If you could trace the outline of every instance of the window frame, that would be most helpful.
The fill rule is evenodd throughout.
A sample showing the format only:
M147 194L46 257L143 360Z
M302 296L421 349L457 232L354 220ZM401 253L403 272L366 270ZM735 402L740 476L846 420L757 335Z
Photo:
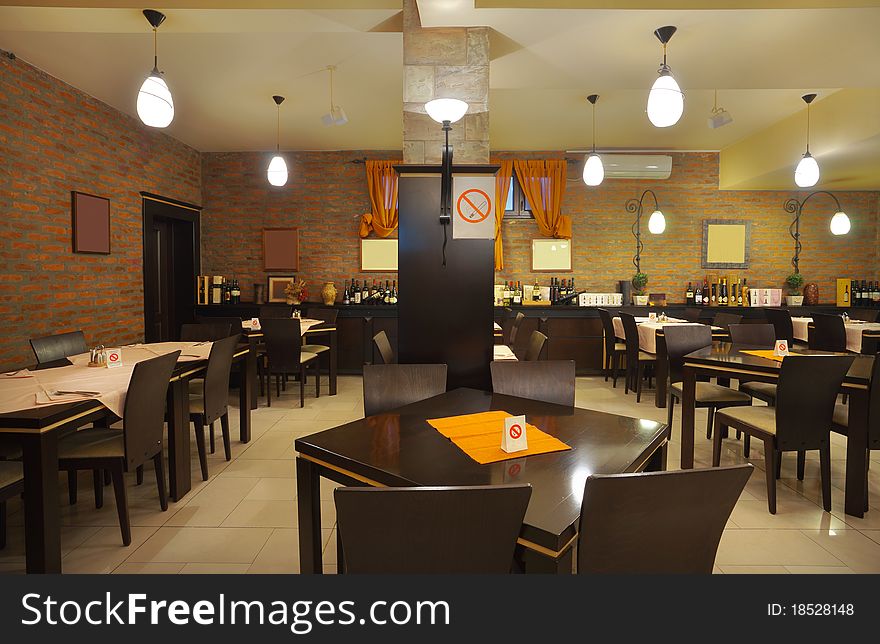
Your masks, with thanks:
M515 172L511 178L509 191L512 191L513 209L505 209L504 215L504 219L519 220L535 219L520 185ZM507 196L505 196L505 205L507 201Z

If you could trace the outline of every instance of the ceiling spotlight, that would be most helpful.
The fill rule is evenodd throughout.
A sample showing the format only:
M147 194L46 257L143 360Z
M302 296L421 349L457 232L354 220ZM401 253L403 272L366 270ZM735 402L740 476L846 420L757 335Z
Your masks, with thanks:
M347 115L342 107L334 104L333 91L333 74L336 70L336 66L332 65L326 68L330 74L330 108L329 112L322 116L322 121L325 126L340 126L346 124L348 121Z
M655 127L668 127L677 123L683 114L683 94L667 63L667 44L678 28L674 26L666 26L656 29L653 33L663 45L663 62L658 70L659 76L653 85L649 94L646 111L649 119Z
M732 122L734 118L723 108L719 108L717 104L717 90L715 90L715 96L713 108L710 116L708 120L708 126L713 129L719 128Z
M164 21L166 16L158 11L147 9L142 12L152 27L154 35L154 66L150 73L143 83L138 93L136 107L139 118L147 126L159 128L167 127L172 121L174 116L173 100L169 89L158 68L157 61L157 29Z

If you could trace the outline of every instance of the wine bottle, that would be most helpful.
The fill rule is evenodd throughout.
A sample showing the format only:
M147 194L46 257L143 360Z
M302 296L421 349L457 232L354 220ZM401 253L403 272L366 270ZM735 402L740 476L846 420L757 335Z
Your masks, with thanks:
M521 286L518 280L513 294L513 304L518 306L522 306L522 297Z
M539 282L536 278L533 288L532 301L540 301L541 298Z
M728 296L727 283L726 278L722 278L722 281L720 293L720 300L719 304L722 306L726 306L728 303Z
M355 279L353 290L353 304L358 305L362 303L362 294L360 288L359 281Z
M703 297L703 306L708 306L710 303L710 291L708 279L705 275L702 289Z
M718 298L718 286L716 282L713 282L711 286L711 305L714 306L717 304Z
M396 280L393 281L392 290L392 304L395 305L398 303L398 293L396 285Z
M694 304L701 307L703 298L701 284L698 279L696 283L696 287L694 290Z
M350 294L349 289L348 280L344 280L344 288L343 297L342 301L343 305L350 305Z
M860 303L861 307L867 306L867 302L868 298L867 293L867 286L865 280L861 280L861 284L859 289Z
M690 306L695 304L695 295L692 286L691 282L689 282L686 291L686 304Z
M747 284L747 278L743 278L742 290L742 294L743 306L748 307L750 306L750 297L749 290Z
M880 306L880 285L876 279L873 283L872 298L872 304L875 308Z

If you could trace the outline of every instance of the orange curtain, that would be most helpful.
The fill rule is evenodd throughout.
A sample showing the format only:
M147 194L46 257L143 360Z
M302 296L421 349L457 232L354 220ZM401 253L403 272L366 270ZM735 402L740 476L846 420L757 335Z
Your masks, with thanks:
M359 234L361 238L367 238L372 230L380 237L388 237L398 226L398 210L397 206L398 192L398 176L393 166L402 163L398 160L366 160L365 165L369 194L372 206L372 212L363 214L361 220Z
M566 182L566 162L563 158L549 160L514 160L514 166L519 183L528 202L541 234L546 237L563 238L572 238L572 223L570 217L562 215L561 209Z
M498 160L492 162L501 166L496 176L495 240L494 253L495 272L503 269L503 252L501 232L501 228L506 206L507 197L512 179L513 169L513 160Z

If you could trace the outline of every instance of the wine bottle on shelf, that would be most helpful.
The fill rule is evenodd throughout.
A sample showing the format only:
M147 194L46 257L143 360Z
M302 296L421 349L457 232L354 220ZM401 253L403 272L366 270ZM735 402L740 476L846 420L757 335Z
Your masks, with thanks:
M710 303L710 291L708 279L705 275L702 289L703 297L703 306L708 306Z
M719 304L722 306L726 306L728 303L728 298L727 285L726 278L722 278L720 293L720 300Z
M867 306L867 299L868 301L867 292L867 286L865 280L861 280L859 291L860 301L860 306L864 307Z
M392 287L392 291L391 304L395 306L398 302L398 293L396 285L396 280L393 280Z
M872 307L877 308L880 304L880 285L876 279L873 283L872 296Z
M750 299L749 290L747 284L747 278L743 278L742 289L742 306L746 307L750 307Z
M517 306L522 306L522 297L521 286L518 280L513 294L513 304Z
M696 287L694 290L694 305L701 306L702 304L703 296L702 291L701 284L698 279L696 283Z
M713 281L711 288L711 300L710 302L711 306L716 306L718 299L718 287L717 283Z
M358 305L362 303L362 293L361 293L358 280L354 280L354 284L352 293L353 293L352 301L353 299L353 304Z
M688 282L686 293L686 305L690 306L694 305L695 301L695 294L691 282Z
M540 301L541 298L539 282L536 278L533 288L532 297L532 301Z
M350 298L349 285L348 280L344 280L344 288L343 297L342 301L343 305L350 305Z
M240 303L240 287L237 279L233 279L232 296L232 301L236 304Z

